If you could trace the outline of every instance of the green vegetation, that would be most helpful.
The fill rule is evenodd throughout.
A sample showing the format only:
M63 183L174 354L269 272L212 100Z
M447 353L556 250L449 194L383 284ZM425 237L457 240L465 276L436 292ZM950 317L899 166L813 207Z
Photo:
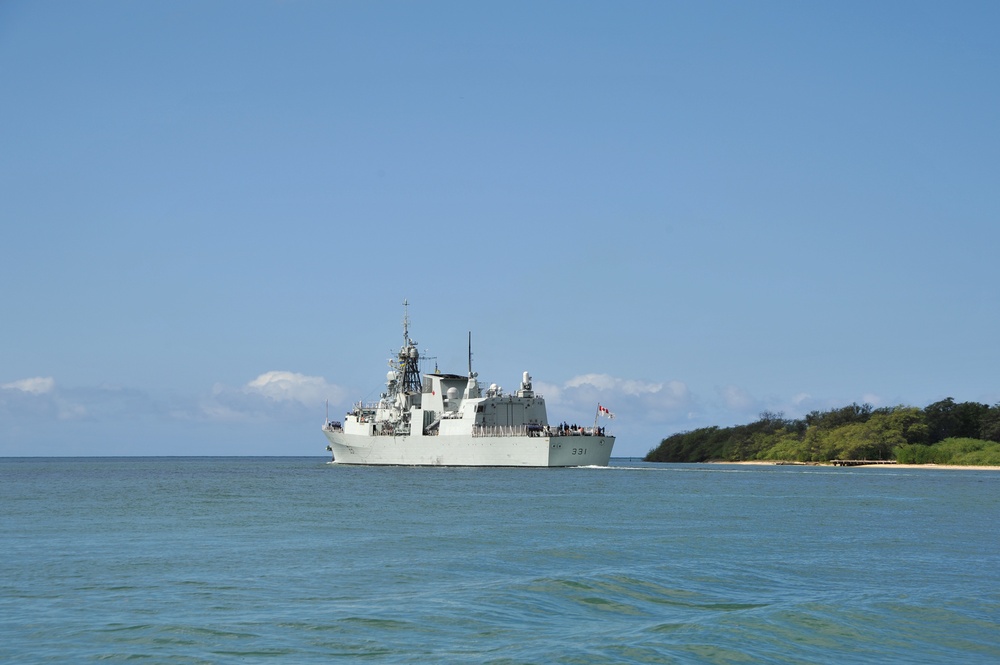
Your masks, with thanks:
M923 408L900 406L875 409L869 404L854 404L825 412L814 411L801 419L785 419L782 414L764 412L756 422L727 428L709 427L676 434L666 438L645 456L645 461L662 462L747 461L754 460L792 461L821 463L836 459L894 460L912 464L1000 465L1000 403L993 406L972 402L956 403L951 397Z

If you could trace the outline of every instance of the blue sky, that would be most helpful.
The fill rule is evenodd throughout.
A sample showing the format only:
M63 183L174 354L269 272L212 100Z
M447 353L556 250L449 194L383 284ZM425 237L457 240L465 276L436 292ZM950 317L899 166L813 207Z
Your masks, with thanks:
M666 435L696 427L750 422L764 409L795 416L855 402L921 405L947 398L1000 402L1000 187L1000 6L993 2L542 2L6 2L0 9L0 455L323 455L325 402L334 416L381 391L388 358L400 344L404 299L410 300L411 334L443 370L463 372L469 330L479 378L511 388L530 370L554 421L589 422L599 401L615 412L616 455L643 455Z

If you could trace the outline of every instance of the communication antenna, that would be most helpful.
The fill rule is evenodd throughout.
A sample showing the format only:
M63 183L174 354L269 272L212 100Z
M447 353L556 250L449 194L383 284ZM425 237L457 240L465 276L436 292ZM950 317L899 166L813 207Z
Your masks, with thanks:
M404 299L403 306L404 304L404 317L403 321L404 329L404 339L407 343L409 341L408 332L409 319L408 314L408 299Z

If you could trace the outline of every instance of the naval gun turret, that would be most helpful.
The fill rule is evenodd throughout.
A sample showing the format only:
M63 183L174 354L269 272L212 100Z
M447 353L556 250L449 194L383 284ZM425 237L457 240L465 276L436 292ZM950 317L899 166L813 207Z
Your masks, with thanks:
M522 375L522 380L520 388L516 393L518 397L534 397L534 393L532 389L531 378L528 371L524 371Z

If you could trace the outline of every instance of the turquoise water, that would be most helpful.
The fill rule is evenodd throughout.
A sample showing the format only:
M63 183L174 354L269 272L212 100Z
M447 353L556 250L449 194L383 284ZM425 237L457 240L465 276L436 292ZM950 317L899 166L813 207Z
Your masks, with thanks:
M114 661L197 663L443 662L448 663L1000 663L1000 472L711 465L651 465L615 459L611 468L556 469L363 468L331 466L319 458L125 458L0 459L0 661L12 663Z

